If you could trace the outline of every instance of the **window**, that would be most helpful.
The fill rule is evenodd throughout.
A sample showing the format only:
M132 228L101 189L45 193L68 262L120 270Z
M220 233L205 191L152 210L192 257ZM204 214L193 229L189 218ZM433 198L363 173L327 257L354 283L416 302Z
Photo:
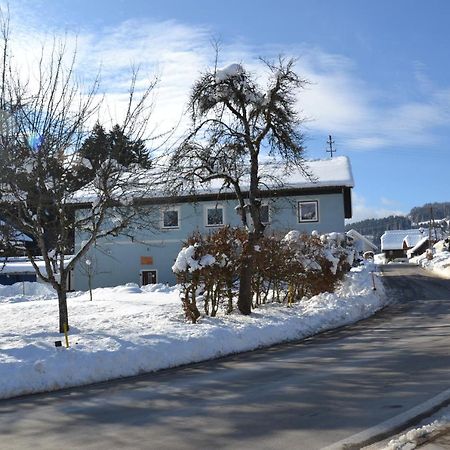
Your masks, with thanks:
M222 207L218 205L217 206L211 207L207 207L206 210L206 226L220 226L224 224L224 212L223 207Z
M179 210L177 209L166 209L168 210L163 210L162 215L162 228L178 228L179 226Z
M270 223L269 206L268 204L262 204L260 208L260 215L261 223L266 224Z
M318 205L318 200L313 201L302 201L298 202L298 222L319 222Z

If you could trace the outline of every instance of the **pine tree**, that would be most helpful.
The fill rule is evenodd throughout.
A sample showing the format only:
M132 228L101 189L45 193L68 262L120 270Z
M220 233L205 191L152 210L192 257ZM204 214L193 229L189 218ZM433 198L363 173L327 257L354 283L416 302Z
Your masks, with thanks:
M85 175L84 179L92 180L104 162L108 159L114 159L121 165L126 168L130 168L131 165L136 165L144 169L149 169L152 164L149 152L141 139L131 139L124 131L123 127L117 124L107 133L102 125L96 123L89 136L84 142L80 150L80 156L90 162L85 167L84 171Z

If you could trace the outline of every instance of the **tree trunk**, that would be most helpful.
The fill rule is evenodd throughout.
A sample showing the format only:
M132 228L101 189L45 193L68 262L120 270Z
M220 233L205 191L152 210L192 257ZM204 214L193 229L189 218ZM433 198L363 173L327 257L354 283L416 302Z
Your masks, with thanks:
M240 272L240 281L238 303L238 308L242 315L247 315L251 314L252 298L252 284L251 282L253 273L253 269L251 259L247 257L247 261L242 264Z
M92 275L89 274L88 277L88 286L90 297L90 301L94 300L93 299L92 290Z
M242 262L240 272L240 280L238 302L238 308L242 315L247 315L251 314L253 292L252 289L252 279L254 270L253 259L252 260L253 255L255 236L251 231L248 237L248 241L244 246L242 258Z
M58 292L59 317L59 331L60 333L64 333L64 325L68 326L66 327L67 331L69 330L68 317L67 298L67 294L65 290L63 289L59 289Z

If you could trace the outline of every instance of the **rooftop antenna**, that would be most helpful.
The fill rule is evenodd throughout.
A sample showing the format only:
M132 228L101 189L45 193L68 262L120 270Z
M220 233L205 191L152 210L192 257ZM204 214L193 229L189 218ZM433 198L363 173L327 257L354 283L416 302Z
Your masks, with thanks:
M335 141L333 140L331 135L329 135L327 142L328 147L330 147L325 151L329 153L330 153L331 158L333 157L333 153L336 153L336 149L332 146L335 144Z

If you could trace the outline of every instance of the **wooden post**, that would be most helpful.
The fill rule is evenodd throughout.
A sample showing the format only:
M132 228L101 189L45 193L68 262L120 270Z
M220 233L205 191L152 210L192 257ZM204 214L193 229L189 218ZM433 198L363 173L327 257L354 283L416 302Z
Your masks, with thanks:
M66 348L69 348L68 331L68 327L67 323L64 323L63 327L64 329L65 340Z

